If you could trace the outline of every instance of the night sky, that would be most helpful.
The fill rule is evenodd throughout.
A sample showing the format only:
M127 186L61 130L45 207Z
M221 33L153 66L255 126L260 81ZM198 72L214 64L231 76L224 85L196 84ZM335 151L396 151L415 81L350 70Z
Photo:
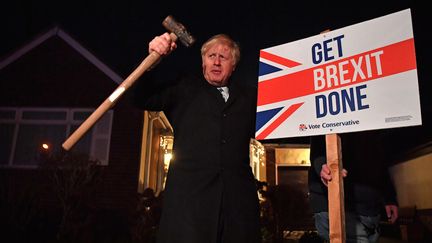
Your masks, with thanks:
M155 36L166 31L161 23L166 16L171 15L186 26L189 32L198 40L192 48L180 47L163 61L165 67L170 73L200 69L199 47L209 37L218 33L227 33L240 43L242 51L242 59L239 65L237 74L245 82L252 84L257 82L259 50L316 35L327 29L337 29L409 8L411 9L413 24L422 110L423 126L393 129L397 140L403 139L403 143L394 144L395 150L413 147L432 140L431 127L432 108L430 95L431 87L431 58L430 8L426 7L427 1L404 1L400 0L390 1L368 1L245 1L240 2L223 0L219 1L115 1L111 3L107 1L53 1L18 1L3 2L0 11L0 20L2 35L0 49L0 57L6 56L41 33L48 30L55 25L59 26L106 64L123 77L127 77L147 55L147 43Z

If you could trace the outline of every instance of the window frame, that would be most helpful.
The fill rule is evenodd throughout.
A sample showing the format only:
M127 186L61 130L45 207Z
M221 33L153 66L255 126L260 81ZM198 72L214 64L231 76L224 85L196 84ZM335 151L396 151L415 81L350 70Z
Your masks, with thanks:
M79 127L95 109L93 108L67 108L31 107L0 107L0 112L4 112L11 111L15 112L14 118L7 118L0 117L0 124L14 124L11 147L8 155L8 159L5 163L0 164L0 168L23 168L34 169L39 167L39 164L18 164L14 163L14 157L16 152L20 126L25 125L66 125L64 140L66 140L73 132L73 127ZM108 110L95 125L86 133L91 133L90 138L89 159L97 159L100 161L100 165L108 165L109 161L110 146L112 130L113 116L113 110ZM66 115L64 119L57 118L51 119L46 118L36 119L24 118L23 115L27 112L64 112ZM97 148L95 145L98 140L105 140L104 152L102 149L102 153L98 153ZM84 112L89 113L88 116L81 119L74 119L74 115L79 112ZM103 154L104 158L96 158L95 154ZM102 125L106 126L103 133L100 132ZM102 122L108 122L108 124L101 123L101 120L105 120Z

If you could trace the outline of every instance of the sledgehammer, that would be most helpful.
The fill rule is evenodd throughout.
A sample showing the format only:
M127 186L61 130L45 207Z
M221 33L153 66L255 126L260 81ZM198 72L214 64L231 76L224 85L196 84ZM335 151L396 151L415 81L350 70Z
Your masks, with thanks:
M153 51L141 63L116 89L94 112L72 133L62 145L62 147L68 152L84 134L113 106L126 90L128 90L141 75L150 68L156 65L159 61L161 57L157 52ZM190 47L195 41L194 37L190 35L183 25L175 20L172 16L167 16L161 24L170 32L171 39L174 41L178 40L187 47Z

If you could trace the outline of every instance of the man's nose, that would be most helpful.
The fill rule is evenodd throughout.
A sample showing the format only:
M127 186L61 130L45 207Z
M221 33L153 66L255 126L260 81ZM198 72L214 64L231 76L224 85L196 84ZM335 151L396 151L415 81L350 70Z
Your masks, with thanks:
M215 65L220 65L221 61L220 57L216 56L218 57L215 57L214 62Z

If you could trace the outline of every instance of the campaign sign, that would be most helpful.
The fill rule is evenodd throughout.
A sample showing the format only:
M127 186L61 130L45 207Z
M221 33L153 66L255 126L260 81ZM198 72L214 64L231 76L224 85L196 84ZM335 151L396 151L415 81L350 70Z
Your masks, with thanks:
M408 126L421 125L421 114L414 41L410 8L398 12L296 41L260 50L256 135L257 140L291 137L306 136Z

